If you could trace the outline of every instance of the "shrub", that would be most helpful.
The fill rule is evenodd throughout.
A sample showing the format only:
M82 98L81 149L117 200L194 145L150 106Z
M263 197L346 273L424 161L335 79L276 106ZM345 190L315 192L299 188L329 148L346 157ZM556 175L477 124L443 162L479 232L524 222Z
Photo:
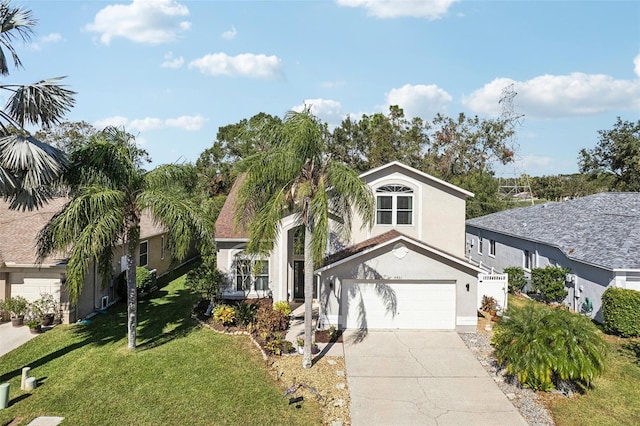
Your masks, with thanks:
M290 306L288 302L283 300L284 301L279 301L275 302L273 306L274 310L282 312L285 315L290 315L292 311Z
M535 289L540 292L547 303L552 302L561 303L569 292L565 288L565 277L569 270L565 268L553 266L548 266L544 268L533 268L531 272L532 283Z
M198 292L205 298L211 301L215 301L220 296L220 289L225 284L226 276L216 268L211 266L206 263L202 263L202 264L188 272L186 278L185 285L193 291Z
M588 385L604 371L604 356L606 345L599 331L587 317L572 313L564 309L551 307L530 301L524 308L510 307L502 321L497 326L492 340L498 361L506 370L508 374L515 376L522 384L535 390L549 391L561 381L571 381Z
M260 333L263 333L269 335L274 333L286 331L289 325L289 316L285 315L280 311L274 310L272 306L263 305L256 311L256 327Z
M264 346L264 349L271 354L280 355L292 352L293 348L292 342L285 340L283 333L275 333L269 339Z
M237 323L244 326L254 323L256 316L257 304L253 303L249 303L239 302L235 307L235 318Z
M487 312L496 311L498 306L496 299L490 296L484 295L482 299L481 306L481 310L485 312Z
M605 332L626 337L640 336L640 291L610 287L605 290L602 296L603 323Z
M236 311L233 307L226 305L220 305L214 309L213 316L214 320L223 324L224 325L229 325L234 324Z
M152 277L150 271L143 267L136 267L136 286L138 290L146 291L150 290L152 283Z
M24 297L20 296L15 296L10 298L5 301L5 309L10 313L11 317L20 317L26 315L29 305L28 301Z
M508 292L512 294L519 294L522 290L526 284L526 281L524 269L521 267L512 266L514 267L508 267L504 269L503 273L508 274Z

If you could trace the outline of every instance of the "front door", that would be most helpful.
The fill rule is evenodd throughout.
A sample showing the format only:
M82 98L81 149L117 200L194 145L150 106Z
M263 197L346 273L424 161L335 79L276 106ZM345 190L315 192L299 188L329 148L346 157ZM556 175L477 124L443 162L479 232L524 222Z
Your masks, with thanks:
M296 299L304 299L304 260L297 260L293 262L293 287L294 285L293 298Z

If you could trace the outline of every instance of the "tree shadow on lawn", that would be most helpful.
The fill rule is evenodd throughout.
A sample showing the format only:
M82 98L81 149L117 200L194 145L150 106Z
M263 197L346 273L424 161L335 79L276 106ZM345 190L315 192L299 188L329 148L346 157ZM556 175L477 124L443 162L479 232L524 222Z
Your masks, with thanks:
M629 352L627 356L634 357L635 355L635 364L640 365L640 340L634 340L623 344L622 348Z
M189 290L183 289L170 294L165 289L154 292L149 298L138 301L138 319L137 342L137 350L146 350L154 348L178 338L186 336L197 327L197 323L190 315L190 310L196 298ZM87 345L97 345L101 346L126 341L127 331L127 308L126 303L117 303L103 314L98 314L89 319L87 324L73 324L69 330L70 338L75 342L51 352L35 360L26 362L18 368L4 373L0 376L0 382L6 382L17 376L21 376L23 366L29 366L32 370L53 360L59 358Z

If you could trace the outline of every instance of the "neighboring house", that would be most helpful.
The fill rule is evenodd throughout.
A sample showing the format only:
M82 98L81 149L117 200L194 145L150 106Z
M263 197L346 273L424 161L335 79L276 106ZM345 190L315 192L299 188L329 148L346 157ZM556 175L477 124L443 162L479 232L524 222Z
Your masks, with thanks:
M477 323L477 287L480 270L465 259L465 202L472 193L397 162L393 162L364 173L360 176L370 187L376 199L375 225L370 229L362 227L362 219L355 215L350 241L341 241L331 234L326 258L321 266L314 272L304 270L304 249L302 228L297 225L295 214L286 215L282 218L277 239L269 256L250 256L244 251L248 241L248 233L234 226L234 203L241 179L235 182L216 223L217 267L228 276L228 285L222 293L227 297L273 297L274 301L304 300L304 273L313 273L317 277L313 296L319 301L319 327L394 329L440 329L475 330Z
M68 294L64 287L66 267L66 259L51 257L45 259L40 265L36 264L36 240L38 232L46 225L53 215L62 209L67 199L57 198L35 211L24 211L10 210L7 202L0 200L0 300L15 296L22 296L31 301L38 299L42 293L51 293L60 304L64 322L73 322L109 305L116 301L117 295L111 278L111 285L104 288L96 267L92 262L86 277L83 290L76 305L70 303ZM165 232L153 222L148 215L143 214L141 221L141 236L136 255L138 265L156 270L158 276L168 272L171 263L169 256L165 253L166 243ZM113 276L115 276L127 267L122 258L125 254L123 247L114 253Z
M571 271L567 278L566 286L569 293L564 302L573 309L588 314L598 321L602 321L601 296L605 289L610 286L640 290L640 193L610 193L597 194L563 202L551 202L528 207L508 210L473 219L467 221L467 256L473 261L481 263L483 267L501 271L508 266L521 266L529 273L532 268L554 265L567 268Z

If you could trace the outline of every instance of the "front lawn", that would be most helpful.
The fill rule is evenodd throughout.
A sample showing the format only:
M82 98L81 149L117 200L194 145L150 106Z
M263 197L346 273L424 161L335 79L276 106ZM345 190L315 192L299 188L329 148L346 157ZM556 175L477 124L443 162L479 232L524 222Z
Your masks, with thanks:
M605 373L594 381L593 388L589 390L583 395L575 396L571 399L563 398L555 398L550 401L550 407L557 425L561 426L598 425L637 425L640 418L640 338L632 339L625 339L612 336L605 336L605 340L609 343L609 349L606 359L606 366Z
M545 399L558 426L599 425L636 425L640 416L640 338L632 339L626 339L602 334L608 345L604 374L594 380L592 388L587 390L585 394L568 398L555 394L547 394ZM523 307L528 303L527 299L516 297L509 295L509 306Z
M26 424L35 417L44 415L65 417L65 424L82 425L134 425L187 424L191 425L232 424L319 424L321 418L319 407L311 401L305 402L300 409L290 406L268 371L257 349L247 337L235 337L217 334L199 327L190 317L190 310L197 297L184 288L184 276L157 291L151 299L139 302L138 348L134 353L126 350L126 307L122 304L112 307L109 312L92 318L89 325L60 325L0 358L0 382L11 382L10 407L0 411L0 424L6 424L16 417ZM32 375L41 383L32 393L20 392L20 369L30 365Z

